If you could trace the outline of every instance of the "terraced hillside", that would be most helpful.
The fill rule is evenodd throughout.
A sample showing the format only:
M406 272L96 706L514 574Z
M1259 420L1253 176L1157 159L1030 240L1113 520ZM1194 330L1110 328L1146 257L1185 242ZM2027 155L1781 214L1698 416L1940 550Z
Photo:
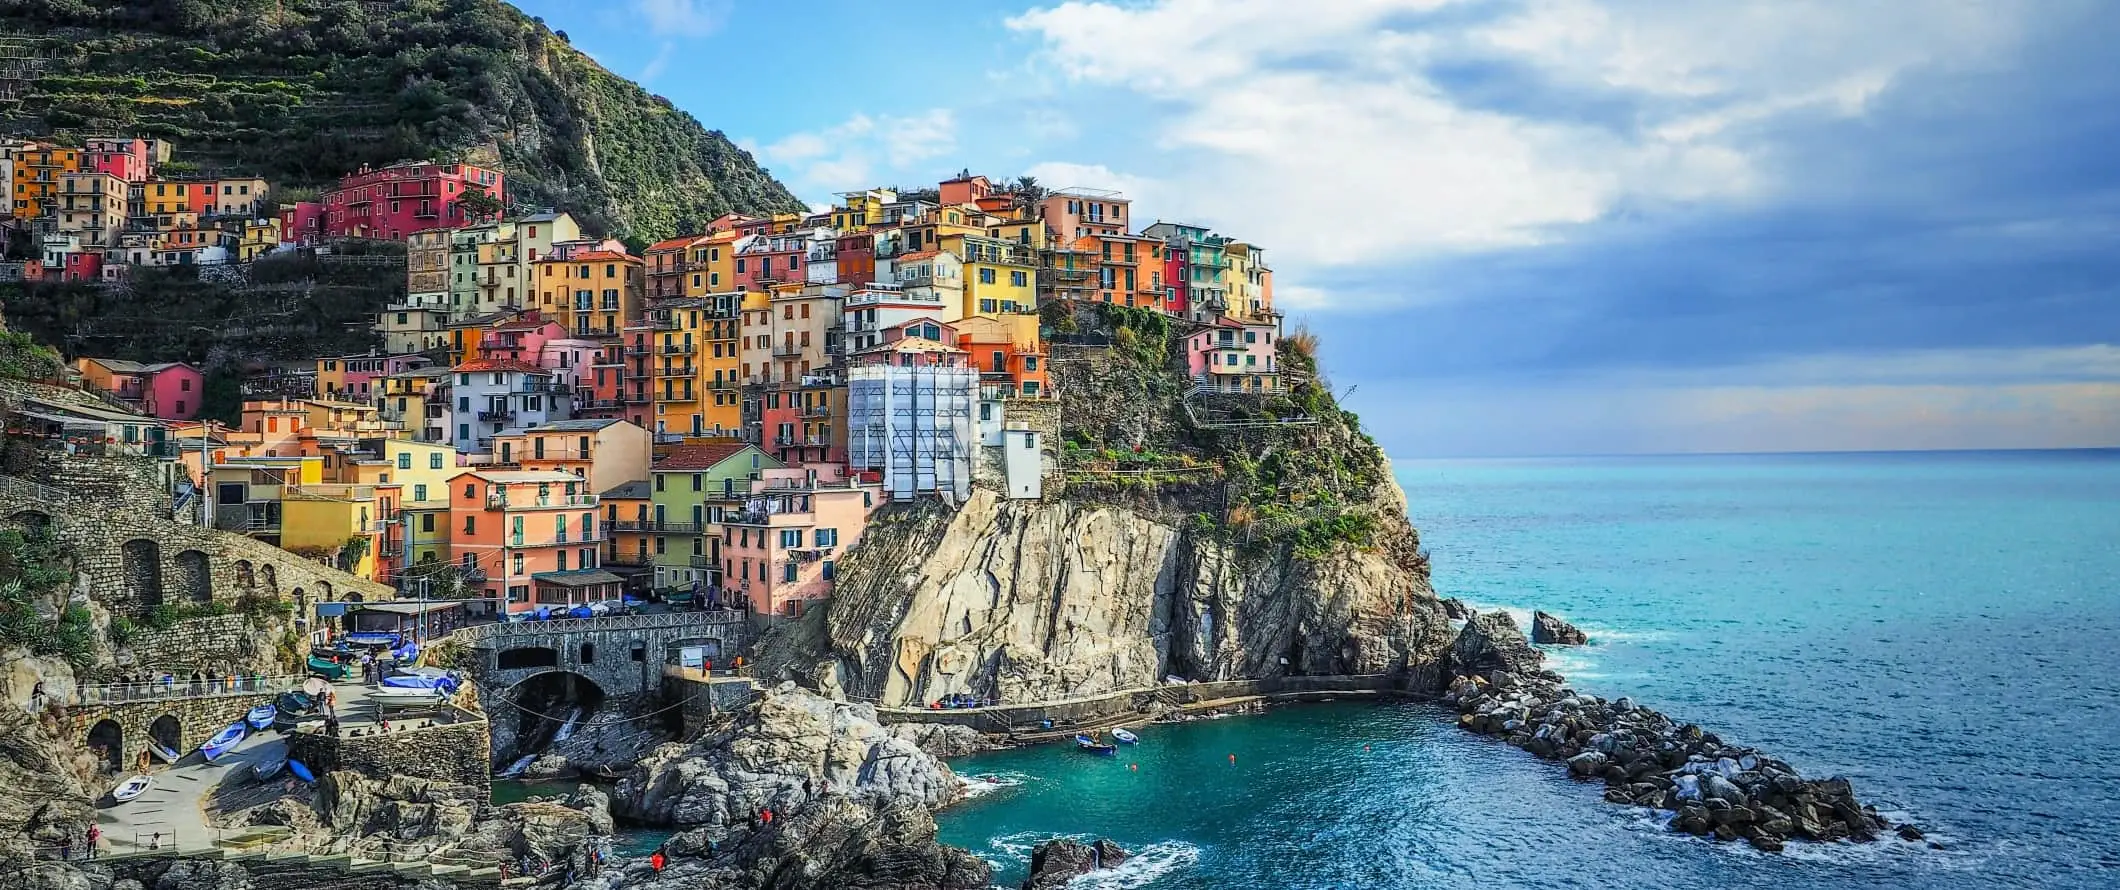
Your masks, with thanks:
M360 166L422 157L498 165L511 177L511 198L523 205L563 207L606 234L657 239L722 213L800 209L800 202L722 134L597 64L556 33L499 0L0 0L0 131L18 135L125 133L171 139L179 148L178 167L261 173L279 186L318 186Z

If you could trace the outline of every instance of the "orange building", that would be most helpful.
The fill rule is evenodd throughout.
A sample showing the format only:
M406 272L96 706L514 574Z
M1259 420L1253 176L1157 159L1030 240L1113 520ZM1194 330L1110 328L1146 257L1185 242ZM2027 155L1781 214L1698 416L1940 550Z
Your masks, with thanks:
M596 513L598 500L586 481L564 472L472 470L450 479L451 550L467 583L496 601L499 609L512 614L619 598L622 579L598 568L603 542Z
M85 153L80 150L39 143L17 153L14 159L13 182L14 216L25 219L35 218L54 207L51 200L65 174L80 172Z
M636 480L601 492L599 498L604 517L605 544L602 559L602 568L627 580L628 589L645 590L652 585L653 557L650 551L650 535L643 530L648 527L652 492L650 483Z
M588 250L535 261L532 265L536 288L536 307L549 317L570 325L574 337L619 339L625 326L640 316L643 275L641 259L609 250Z
M1046 351L1037 331L1037 317L1016 315L999 318L972 316L951 323L958 336L957 346L966 352L971 364L980 370L982 390L999 390L998 394L1007 397L1037 397L1051 394Z

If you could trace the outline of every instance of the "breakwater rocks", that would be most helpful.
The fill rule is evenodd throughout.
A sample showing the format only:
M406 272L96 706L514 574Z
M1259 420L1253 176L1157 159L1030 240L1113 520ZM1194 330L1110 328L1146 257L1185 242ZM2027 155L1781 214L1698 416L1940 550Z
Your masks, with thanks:
M1571 775L1583 780L1605 780L1607 801L1676 812L1670 824L1676 830L1726 841L1745 840L1761 850L1778 852L1789 839L1872 841L1889 827L1874 809L1859 804L1847 779L1805 780L1788 764L1748 747L1728 744L1694 724L1682 724L1625 698L1610 701L1568 689L1550 674L1522 677L1505 671L1453 679L1442 700L1458 709L1460 729L1500 738L1541 758L1564 761ZM1898 826L1902 837L1919 838L1913 826Z
M1058 838L1035 846L1032 852L1029 868L1029 877L1021 884L1021 890L1065 890L1075 878L1100 870L1113 868L1130 858L1130 853L1112 842L1103 838L1087 844L1067 838Z
M1538 611L1533 614L1531 640L1535 643L1557 645L1583 645L1587 643L1587 636L1574 626L1559 617L1543 611Z

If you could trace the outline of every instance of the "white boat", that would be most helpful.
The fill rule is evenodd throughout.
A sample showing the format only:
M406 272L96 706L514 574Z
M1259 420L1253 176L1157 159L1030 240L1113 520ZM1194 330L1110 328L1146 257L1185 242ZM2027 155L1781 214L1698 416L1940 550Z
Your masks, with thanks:
M137 798L147 791L151 784L151 778L145 774L132 776L112 791L111 795L114 800L120 803L130 801Z
M451 677L452 673L449 669L438 667L424 667L402 666L393 671L394 675L399 676L417 677L429 679L439 679Z
M208 762L216 761L238 745L244 739L248 732L246 724L240 721L223 729L201 746L199 751Z
M1130 744L1136 744L1139 740L1137 736L1131 732L1125 729L1115 729L1112 733L1113 738L1121 743Z
M368 692L366 698L368 702L384 707L400 707L431 706L447 701L447 695L434 689L418 688L381 687Z

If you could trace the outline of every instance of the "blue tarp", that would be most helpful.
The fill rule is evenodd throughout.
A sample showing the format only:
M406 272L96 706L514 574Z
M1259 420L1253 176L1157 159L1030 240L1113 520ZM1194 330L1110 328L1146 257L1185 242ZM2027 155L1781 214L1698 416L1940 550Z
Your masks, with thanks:
M583 606L575 606L568 614L574 618L589 618L594 617L594 611L585 605Z
M364 645L398 646L400 642L399 635L392 633L366 632L355 632L344 635L343 639L353 644Z
M453 691L457 686L457 682L448 677L430 677L402 675L387 677L381 683L386 687L416 689L439 689L445 691Z

